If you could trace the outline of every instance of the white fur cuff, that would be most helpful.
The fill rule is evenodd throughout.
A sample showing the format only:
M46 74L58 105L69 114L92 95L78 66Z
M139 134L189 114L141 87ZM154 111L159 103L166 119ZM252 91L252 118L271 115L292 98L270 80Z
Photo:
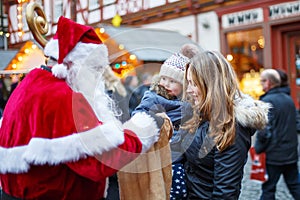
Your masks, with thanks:
M6 148L1 148L0 146L0 173L18 173L27 172L29 168L29 166L28 164L22 157L26 149L26 146L18 146L20 147Z
M158 141L159 137L159 130L154 119L147 114L142 112L135 114L130 120L124 123L123 128L126 129L133 131L138 137L142 143L143 147L142 146L142 151L143 153L147 151L154 143Z
M112 120L112 121L106 123L94 129L85 132L80 134L80 140L86 151L88 155L93 156L97 154L101 154L106 151L108 151L119 146L120 144L124 143L125 139L121 123L120 122L116 120Z
M87 131L59 138L50 139L44 138L32 138L28 146L27 150L23 156L28 163L37 165L42 164L47 164L54 165L58 164L72 161L76 161L82 158L89 156L94 156L110 150L116 147L124 142L124 135L122 129L120 128L120 124L116 124L116 122L111 122L96 127Z
M65 79L67 76L68 70L67 72L67 67L63 64L57 64L53 66L52 69L52 74L56 77L60 79Z

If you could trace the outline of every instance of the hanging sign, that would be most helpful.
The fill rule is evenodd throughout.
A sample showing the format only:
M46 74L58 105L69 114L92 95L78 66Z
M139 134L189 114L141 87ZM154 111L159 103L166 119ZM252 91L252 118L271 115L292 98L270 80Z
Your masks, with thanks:
M222 18L222 28L228 28L237 26L246 25L263 22L263 9L261 8L255 8L257 9L252 9L239 12L232 13L223 15Z
M269 16L270 20L279 19L279 18L283 18L300 15L300 1L294 1L296 2L291 2L278 4L270 6L269 9Z

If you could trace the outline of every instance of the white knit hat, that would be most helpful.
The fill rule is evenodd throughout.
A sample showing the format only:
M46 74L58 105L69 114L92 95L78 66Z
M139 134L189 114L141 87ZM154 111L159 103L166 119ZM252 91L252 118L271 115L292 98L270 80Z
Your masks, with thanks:
M179 53L175 53L162 64L160 71L159 76L164 76L172 78L176 80L182 84L183 83L184 73L186 66L186 65L189 61L189 59L181 54Z

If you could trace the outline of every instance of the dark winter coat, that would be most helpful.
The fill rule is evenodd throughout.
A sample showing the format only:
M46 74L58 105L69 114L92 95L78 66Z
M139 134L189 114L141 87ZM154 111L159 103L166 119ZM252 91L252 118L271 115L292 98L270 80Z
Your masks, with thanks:
M207 121L202 122L194 134L188 133L187 132L182 143L182 149L184 153L186 161L185 165L188 193L188 199L204 199L211 200L216 199L237 200L240 194L244 166L247 160L248 151L251 145L251 137L255 132L256 129L262 129L267 123L267 116L269 105L259 101L254 101L251 97L247 97L244 99L240 99L235 102L236 132L235 143L221 152L217 149L212 139L208 136L209 122Z
M260 98L262 101L270 103L272 106L269 113L269 121L268 128L257 132L255 148L258 153L266 151L266 163L274 165L284 165L298 162L298 158L297 149L298 143L296 125L296 109L293 101L291 97L286 93L282 92L282 88L277 87L270 90L266 93ZM267 145L263 148L265 142Z

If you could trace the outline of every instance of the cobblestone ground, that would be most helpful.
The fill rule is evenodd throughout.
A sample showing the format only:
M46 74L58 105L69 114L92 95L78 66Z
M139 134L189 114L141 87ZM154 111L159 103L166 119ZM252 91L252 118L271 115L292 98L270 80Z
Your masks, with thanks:
M242 185L242 189L241 194L239 200L259 200L261 193L261 183L254 181L249 179L250 176L251 162L250 156L245 167L244 180L243 178ZM276 200L293 200L293 199L289 192L283 179L283 177L281 177L277 185L276 194ZM298 164L299 170L300 172L300 144L299 146L299 160ZM298 134L298 141L300 141L300 134Z

